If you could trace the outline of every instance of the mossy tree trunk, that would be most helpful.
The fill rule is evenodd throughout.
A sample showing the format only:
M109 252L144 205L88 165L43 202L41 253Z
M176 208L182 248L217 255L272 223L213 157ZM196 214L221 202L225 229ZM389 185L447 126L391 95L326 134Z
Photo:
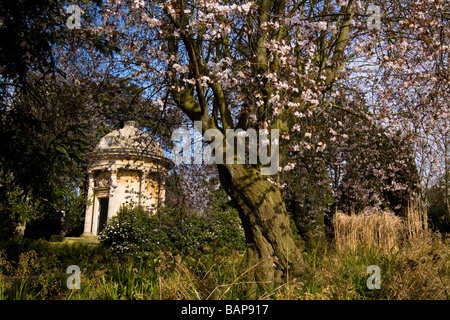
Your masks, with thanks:
M253 275L258 287L264 289L270 289L286 280L304 274L304 264L301 254L301 250L296 246L290 226L290 221L280 191L264 176L260 175L259 171L249 165L230 164L218 165L219 174L221 183L227 192L237 203L240 217L244 228L247 246L247 267L253 270L249 273Z

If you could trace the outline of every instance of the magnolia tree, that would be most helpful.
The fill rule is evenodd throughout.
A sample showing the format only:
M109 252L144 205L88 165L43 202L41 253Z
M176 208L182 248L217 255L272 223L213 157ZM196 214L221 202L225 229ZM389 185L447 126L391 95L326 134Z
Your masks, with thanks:
M338 209L345 212L378 211L391 211L402 215L408 203L417 193L418 177L413 154L413 141L399 132L390 133L378 123L363 116L369 112L369 108L361 95L348 88L347 93L352 92L352 100L336 98L335 103L339 106L315 110L312 117L305 117L300 120L300 124L290 136L291 145L289 161L283 168L280 178L280 187L284 191L286 200L299 232L304 236L319 236L330 227L333 215Z
M286 208L280 189L280 174L294 168L297 160L292 152L311 148L315 152L326 152L326 140L314 138L314 126L305 131L303 119L338 109L380 125L390 134L402 129L401 134L412 139L427 134L436 134L434 149L447 145L448 133L448 89L448 32L445 27L448 21L448 11L444 1L376 1L372 3L353 0L345 1L216 1L210 0L188 1L179 0L146 2L141 0L127 1L109 0L98 10L88 5L81 6L84 13L93 19L70 24L75 34L81 36L88 34L106 39L120 50L114 57L114 71L151 90L151 108L185 117L210 141L214 141L215 160L221 184L238 206L247 241L248 261L259 284L277 283L286 275L301 275L305 268L300 251L294 241ZM234 137L227 139L227 130L258 132L259 150L247 145L248 155L232 154L233 161L220 161L227 150L235 150ZM264 174L261 152L277 154L277 171ZM353 101L364 104L356 112L338 101ZM346 133L332 129L333 139L345 139ZM355 99L354 90L364 95L365 99ZM310 166L310 170L323 169L324 165ZM256 151L256 160L250 155Z
M349 76L346 80L349 84L363 88L370 106L371 117L391 133L401 132L403 139L410 141L414 147L414 154L422 187L419 191L422 201L427 202L427 191L429 187L440 183L445 192L447 208L449 201L449 92L449 29L450 7L448 1L379 1L382 19L377 33L368 34L366 38L355 46L349 57L355 57L352 64L348 64L347 72Z

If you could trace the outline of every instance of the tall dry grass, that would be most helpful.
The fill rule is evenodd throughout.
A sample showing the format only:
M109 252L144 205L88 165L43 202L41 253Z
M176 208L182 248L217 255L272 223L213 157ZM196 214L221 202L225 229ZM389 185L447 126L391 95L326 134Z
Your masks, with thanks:
M409 203L407 209L407 216L404 221L409 239L418 239L429 238L430 234L427 220L428 220L426 207L421 207L420 203L416 199L416 201Z
M335 244L338 250L349 248L354 251L359 246L363 245L372 248L379 248L387 252L398 249L398 245L404 236L404 224L401 218L397 216L380 212L359 214L352 213L350 216L341 212L336 212L334 219Z
M429 239L431 235L427 221L427 210L420 207L419 203L416 201L409 204L406 211L406 217L402 218L391 213L381 212L364 212L356 215L353 211L350 215L341 212L336 212L333 222L335 237L335 243L338 250L349 248L354 251L359 246L366 246L370 248L378 248L385 252L397 251L400 244L406 240Z

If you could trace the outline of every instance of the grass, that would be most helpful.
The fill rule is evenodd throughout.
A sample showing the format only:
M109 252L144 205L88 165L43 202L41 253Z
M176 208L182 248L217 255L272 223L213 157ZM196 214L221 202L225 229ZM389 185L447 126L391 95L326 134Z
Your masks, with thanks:
M246 272L242 264L242 254L237 252L227 256L173 256L169 253L163 253L151 259L119 258L102 254L102 260L80 260L81 274L81 290L67 290L62 259L54 261L53 265L47 265L48 257L35 251L27 251L21 255L20 261L16 264L5 259L5 253L1 255L1 263L4 281L0 281L0 299L72 299L76 300L97 299L167 299L248 299ZM319 242L309 247L303 254L309 271L304 279L293 279L270 292L266 292L260 295L258 299L449 299L450 270L449 265L450 257L449 244L436 236L429 239L418 239L405 243L396 251L389 252L376 248L360 245L354 248L338 249L331 243ZM369 290L366 285L367 277L366 270L369 265L378 265L381 270L381 290ZM37 278L30 277L37 274Z
M305 285L305 298L346 299L448 299L448 293L450 280L449 257L449 247L439 239L433 239L428 242L419 240L404 244L397 252L390 252L361 245L355 248L348 248L344 250L335 250L321 257L320 262L312 272L312 276ZM366 271L369 265L378 265L381 270L381 290L369 290L366 285L367 276Z
M0 251L0 299L63 299L78 300L107 299L118 300L163 299L167 300L178 299L248 299L249 281L246 277L250 270L243 266L243 252L235 252L223 254L211 251L203 254L196 252L183 256L165 252L137 257L113 255L101 248L84 244L57 244L39 240L19 249L12 245ZM355 221L343 220L348 217L337 216L339 223L335 242L324 239L309 242L303 254L307 265L307 274L301 279L291 279L269 292L260 293L259 299L338 299L342 300L393 299L450 299L450 248L448 239L444 239L438 234L432 234L425 228L420 229L412 218L401 221L402 227L390 218L378 216L360 218L354 216ZM74 263L81 268L81 290L69 290L66 286L66 268ZM377 265L381 271L381 289L367 289L367 268L371 265ZM401 229L406 236L389 238L388 230L395 232ZM353 233L359 230L357 238ZM372 228L379 232L366 230ZM386 227L383 223L391 225Z
M358 215L354 214L348 215L341 212L336 212L334 219L334 227L336 247L340 250L344 250L347 248L354 250L360 245L364 245L370 248L381 248L387 252L394 250L398 250L398 245L403 239L405 225L400 217L379 212Z

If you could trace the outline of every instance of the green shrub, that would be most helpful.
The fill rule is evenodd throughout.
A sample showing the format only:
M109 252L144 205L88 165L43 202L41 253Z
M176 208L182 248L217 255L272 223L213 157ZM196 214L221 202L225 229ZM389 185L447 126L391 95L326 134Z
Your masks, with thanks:
M210 217L211 225L213 229L214 236L214 240L213 247L222 249L227 250L236 250L240 251L244 250L246 246L245 241L245 237L244 232L241 221L236 210L228 209L229 210L220 211L211 213L212 216Z
M188 254L198 252L224 250L243 250L245 246L244 235L237 214L233 211L223 211L202 215L195 213L190 213L180 208L163 208L157 214L150 216L141 208L132 209L124 207L119 210L118 214L109 221L99 239L102 246L118 253L134 253L138 252L157 253L161 251L169 251L175 254Z
M206 247L207 247L213 236L207 222L196 214L187 213L186 211L172 208L166 208L153 217L153 222L157 224L158 228L157 230L166 234L168 242L164 245L166 250L177 254L186 253L193 251L201 250Z
M175 254L186 254L198 252L212 252L236 250L243 250L245 247L244 233L236 212L232 210L209 212L204 214L192 213L176 208L170 208L166 207L157 214L150 218L153 227L152 232L149 236L149 240L157 237L160 242L160 250L169 251Z
M62 235L51 235L50 240L52 242L62 242L64 240L64 236Z

